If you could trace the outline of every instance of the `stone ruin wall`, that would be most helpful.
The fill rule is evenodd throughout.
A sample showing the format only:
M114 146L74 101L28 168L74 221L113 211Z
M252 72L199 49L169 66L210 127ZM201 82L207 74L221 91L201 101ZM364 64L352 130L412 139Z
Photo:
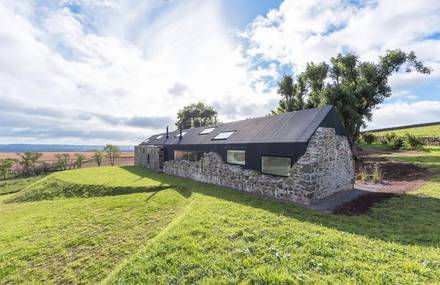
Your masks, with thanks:
M143 145L135 146L135 165L143 166L144 167L158 172L162 171L164 159L164 154L163 150L159 147L155 146ZM148 158L149 155L149 160Z

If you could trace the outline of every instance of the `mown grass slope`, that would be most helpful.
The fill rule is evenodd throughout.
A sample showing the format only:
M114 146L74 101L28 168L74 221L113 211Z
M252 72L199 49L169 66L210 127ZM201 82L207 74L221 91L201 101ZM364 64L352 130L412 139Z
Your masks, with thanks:
M376 135L382 136L388 133L394 133L399 136L403 136L407 133L409 133L416 136L431 137L435 136L436 137L440 137L440 124L432 126L417 127L401 129L388 131L376 132L371 132Z
M61 174L73 177L77 182L93 178L101 171L107 171L107 184L120 184L126 187L133 185L140 192L128 194L120 192L118 196L109 196L85 198L58 199L54 201L43 201L20 203L3 203L14 195L0 196L4 200L0 204L1 229L0 234L0 283L23 284L84 284L96 283L104 278L114 267L136 251L164 229L184 208L189 201L189 192L166 189L154 192L148 191L152 180L141 178L124 169L110 167L105 169L86 169L79 171L71 171ZM59 189L53 188L52 179L59 179L59 172L41 180L25 192L35 189L38 194L47 185L46 192L59 193ZM70 189L85 189L84 185L71 183ZM36 200L41 200L41 196L35 195ZM67 184L73 181L62 182ZM146 190L140 186L145 185ZM116 170L118 175L114 175Z
M132 187L167 185L164 189L152 192L85 198L70 196L49 195L49 201L7 203L0 206L0 216L6 215L6 234L0 232L0 275L12 282L33 280L38 283L63 282L84 283L137 284L297 284L303 283L398 284L433 283L440 281L440 180L438 176L417 192L390 199L375 206L366 216L342 216L321 214L293 205L282 204L224 188L154 173L135 167L110 167L65 172L55 175L62 183L92 185Z

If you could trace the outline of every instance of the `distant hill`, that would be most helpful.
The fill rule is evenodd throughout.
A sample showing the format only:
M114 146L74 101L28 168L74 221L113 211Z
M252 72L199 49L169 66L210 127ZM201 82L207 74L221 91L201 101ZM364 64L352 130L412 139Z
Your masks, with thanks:
M26 151L43 152L77 152L92 151L100 149L103 149L104 145L72 145L50 144L0 144L0 152L22 152ZM134 146L120 145L121 151L134 151Z

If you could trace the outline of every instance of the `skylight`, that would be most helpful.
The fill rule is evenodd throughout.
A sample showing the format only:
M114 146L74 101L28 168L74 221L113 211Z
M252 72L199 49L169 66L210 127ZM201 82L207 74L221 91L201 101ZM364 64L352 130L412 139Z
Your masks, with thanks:
M224 140L229 138L235 131L227 131L219 133L216 137L213 138L213 140Z
M187 132L182 132L182 138L186 133ZM178 134L175 135L176 138L180 136L179 132Z
M156 139L160 139L164 136L162 135L160 135L156 137Z
M202 131L199 133L200 135L212 133L211 132L216 128L214 127L210 128L207 128Z

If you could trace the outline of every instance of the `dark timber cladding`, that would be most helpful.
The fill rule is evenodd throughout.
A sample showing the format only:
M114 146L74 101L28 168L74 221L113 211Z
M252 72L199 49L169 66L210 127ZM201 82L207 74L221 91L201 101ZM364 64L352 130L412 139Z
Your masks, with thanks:
M182 130L182 139L178 130L169 133L168 140L165 133L154 135L145 141L140 145L150 145L163 146L164 150L165 160L174 160L174 150L213 152L218 152L226 162L226 151L232 149L246 151L246 161L245 168L259 171L261 168L261 156L279 156L290 157L293 163L297 161L306 151L308 142L318 127L334 128L337 135L346 135L334 108L330 106L325 107L291 112L278 115L250 119L217 125L212 132L205 134L199 134L208 127L201 127ZM213 139L221 132L234 131L227 139Z

